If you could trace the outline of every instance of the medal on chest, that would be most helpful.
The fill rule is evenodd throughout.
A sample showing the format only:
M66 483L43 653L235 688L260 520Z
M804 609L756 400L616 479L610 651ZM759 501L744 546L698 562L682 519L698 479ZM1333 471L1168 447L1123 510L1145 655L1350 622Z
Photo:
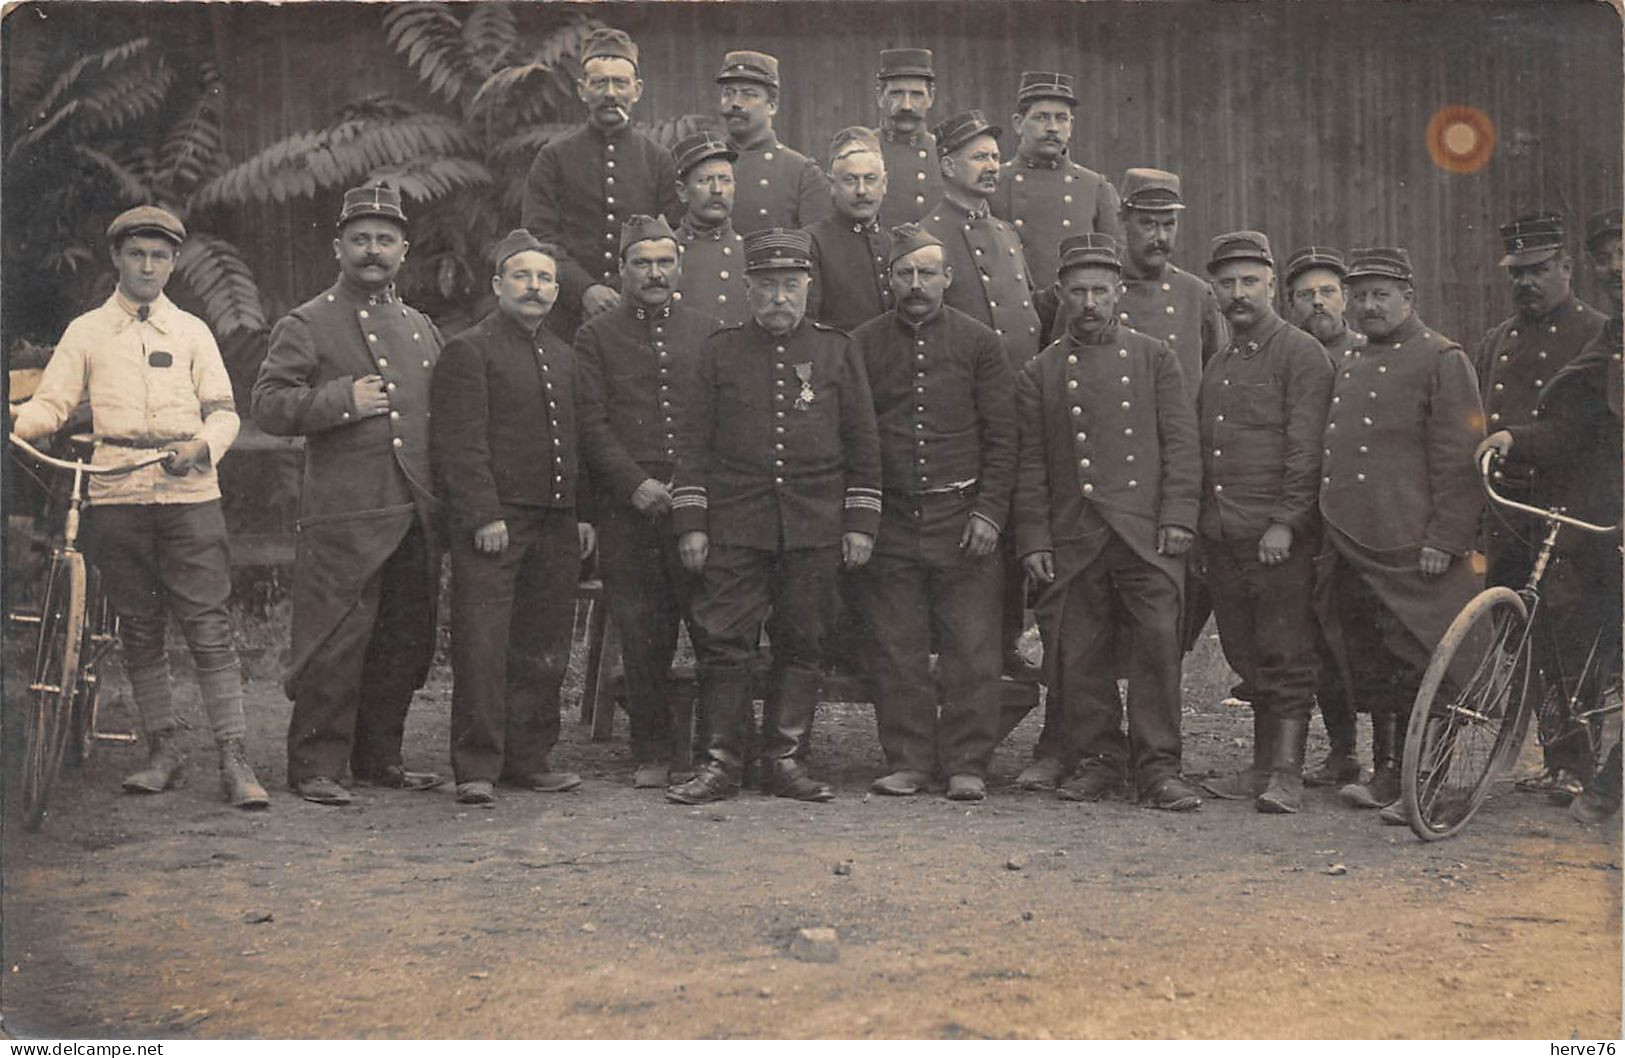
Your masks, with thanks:
M799 394L794 403L794 407L798 410L807 410L816 399L816 395L811 385L812 371L812 362L794 364L794 369L797 377L801 383Z

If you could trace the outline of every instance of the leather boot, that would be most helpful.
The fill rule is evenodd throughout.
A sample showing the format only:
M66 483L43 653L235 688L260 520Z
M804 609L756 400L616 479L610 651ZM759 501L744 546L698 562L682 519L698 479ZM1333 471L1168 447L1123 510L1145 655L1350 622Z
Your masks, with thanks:
M1359 781L1361 768L1353 748L1333 746L1327 756L1316 766L1303 772L1303 780L1305 785L1316 787L1340 786Z
M701 681L700 701L709 725L708 760L690 780L667 788L667 800L683 804L702 804L733 797L737 793L743 768L745 715L750 706L748 674L743 671L705 672Z
M1235 800L1248 800L1257 798L1264 792L1270 780L1272 761L1272 740L1276 731L1269 717L1256 707L1253 711L1253 728L1254 740L1252 765L1233 773L1201 782L1202 788L1217 798Z
M178 743L177 730L172 727L149 733L149 759L146 767L126 777L122 784L124 791L132 793L160 793L180 783L183 778L186 758Z
M1373 773L1369 781L1343 786L1338 795L1350 806L1362 808L1380 808L1397 800L1399 793L1399 717L1394 712L1372 716Z
M1271 770L1267 788L1256 798L1255 807L1260 813L1277 814L1291 814L1300 811L1303 782L1302 775L1308 729L1308 717L1304 716L1275 719L1273 725Z
M764 718L764 756L772 762L772 792L777 796L820 802L832 800L835 793L830 786L812 779L799 759L811 728L821 682L820 673L794 669L787 669L777 675L777 683L769 697Z
M223 739L219 746L220 756L220 776L223 795L228 804L241 809L260 809L270 807L267 792L257 779L247 758L242 739Z

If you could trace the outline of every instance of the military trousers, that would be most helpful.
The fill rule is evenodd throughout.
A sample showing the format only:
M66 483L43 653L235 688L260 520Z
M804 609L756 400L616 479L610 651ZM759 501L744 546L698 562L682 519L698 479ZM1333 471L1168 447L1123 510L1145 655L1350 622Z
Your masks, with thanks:
M890 769L949 775L966 774L985 777L999 734L1002 657L999 605L1006 581L1002 558L995 554L942 563L876 554L860 574L861 609L870 632L865 651L865 672L873 688L880 743ZM930 658L935 642L940 652L934 681Z
M1258 540L1203 540L1202 545L1212 606L1226 660L1250 690L1254 713L1277 720L1309 718L1320 672L1312 605L1314 548L1312 539L1297 539L1285 561L1272 566L1258 561Z
M1083 765L1108 767L1121 774L1129 764L1142 790L1180 771L1182 755L1180 724L1181 636L1181 590L1172 578L1137 554L1114 530L1104 530L1110 537L1082 570L1061 570L1062 553L1057 550L1057 582L1046 589L1062 596L1041 606L1041 613L1058 611L1064 634L1044 632L1045 649L1056 653L1055 676L1049 694L1059 696L1066 748ZM1121 727L1123 707L1118 695L1114 657L1120 637L1127 635L1127 741ZM1113 615L1120 614L1123 624L1114 628Z
M667 761L679 750L675 738L687 739L688 732L676 733L671 706L669 672L677 644L680 624L688 624L691 640L698 641L698 633L690 617L690 602L698 578L681 565L669 515L653 519L623 505L615 507L601 498L598 530L599 564L609 613L619 633L625 675L632 756L638 762Z
M451 656L454 681L451 717L451 754L457 782L517 779L548 769L548 756L560 736L560 689L570 655L576 591L581 566L576 514L570 509L504 509L508 546L496 555L476 550L471 531L462 531L452 543Z
M694 622L701 632L696 646L703 673L747 672L757 655L758 642L765 622L772 647L775 671L808 673L820 679L823 649L841 556L838 546L788 550L772 550L712 544L692 606Z
M1342 649L1347 663L1349 676L1374 720L1387 715L1397 716L1401 727L1406 724L1421 680L1422 668L1390 647L1391 642L1406 635L1399 620L1356 568L1345 561L1332 549L1331 589L1336 602L1336 616L1342 632Z

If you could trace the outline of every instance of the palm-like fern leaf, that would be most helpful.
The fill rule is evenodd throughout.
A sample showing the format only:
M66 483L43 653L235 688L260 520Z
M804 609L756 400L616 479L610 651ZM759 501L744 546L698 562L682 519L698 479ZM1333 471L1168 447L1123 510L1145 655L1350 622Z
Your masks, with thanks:
M167 187L180 194L186 193L219 171L225 159L217 109L217 99L221 90L219 74L210 62L201 66L199 94L165 137L158 151L159 180Z
M220 237L202 232L193 232L183 248L176 269L178 276L202 303L204 314L218 338L223 339L240 332L259 332L266 329L266 317L253 274L234 245Z
M146 174L141 173L137 167L120 163L101 151L83 144L76 144L73 149L78 156L87 161L111 178L114 190L120 200L131 203L145 203L151 201L152 191Z
M385 14L383 22L387 38L396 51L405 55L409 65L433 93L454 103L464 90L469 72L469 64L464 52L463 27L447 5L435 3L411 3L394 7Z

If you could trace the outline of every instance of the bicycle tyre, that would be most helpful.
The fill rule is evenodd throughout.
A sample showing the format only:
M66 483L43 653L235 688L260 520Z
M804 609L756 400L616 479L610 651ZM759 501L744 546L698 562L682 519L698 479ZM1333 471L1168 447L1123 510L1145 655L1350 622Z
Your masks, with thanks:
M1562 671L1554 678L1547 674L1545 692L1538 698L1535 713L1543 746L1550 756L1553 746L1563 746L1560 759L1573 762L1587 785L1602 767L1610 741L1607 737L1609 729L1618 727L1618 710L1620 702L1619 649L1608 629L1600 628L1595 633L1579 672L1571 675Z
M72 707L73 735L70 745L72 763L82 764L89 760L96 748L101 686L101 662L117 643L117 619L110 602L101 591L99 572L93 568L87 568L86 620Z
M1431 655L1411 711L1401 772L1401 794L1406 818L1413 832L1423 841L1436 841L1455 834L1469 821L1488 794L1492 781L1522 746L1530 714L1528 695L1533 675L1527 604L1509 587L1493 587L1480 592L1457 614ZM1471 673L1459 688L1451 673Z
M75 551L54 555L41 610L40 630L30 690L30 710L22 780L25 829L37 832L46 817L50 790L59 773L72 731L71 709L78 680L84 636L87 578L84 557Z

